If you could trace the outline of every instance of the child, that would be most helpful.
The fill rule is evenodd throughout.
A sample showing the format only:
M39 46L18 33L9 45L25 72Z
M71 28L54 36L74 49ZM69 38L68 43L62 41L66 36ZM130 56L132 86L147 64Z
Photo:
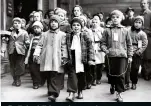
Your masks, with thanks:
M14 18L12 22L13 22L13 30L12 30L10 38L9 37L8 49L10 64L12 70L11 71L14 81L12 84L13 86L17 86L17 87L21 85L21 82L20 77L23 73L24 74L25 67L24 65L25 51L27 47L28 47L30 42L28 34L26 31L21 29L21 25L22 21L20 18L16 17L17 18Z
M89 66L84 65L85 75L85 86L84 91L87 87L87 89L91 89L91 83L93 83L93 85L97 85L95 83L97 82L93 81L93 75L91 74L91 70L95 69L94 68L94 66L93 65L89 67ZM80 20L81 18L82 26L82 31L88 33L87 36L91 38L92 34L92 30L87 28L86 26L87 24L87 17L86 17L83 15L79 16Z
M88 37L88 33L85 31L84 33L82 30L83 25L82 24L81 19L80 19L76 17L71 21L71 27L73 31L72 33L68 34L66 39L67 43L68 58L69 60L70 71L72 71L76 72L78 84L78 99L82 99L83 97L82 91L85 85L84 78L84 68L85 64L86 66L94 64L94 57L92 43L91 39ZM73 101L74 99L74 94L73 92L69 92L69 97L65 98L68 100Z
M100 22L101 22L99 18L98 14L97 14L93 16L92 22L92 26L91 30L92 28L92 32L93 34L91 36L93 40L93 44L95 55L95 69L93 71L93 83L92 83L93 85L100 84L101 84L101 80L102 74L103 64L105 60L105 56L104 52L101 52L100 45L100 41L102 37L104 30L101 26L100 28Z
M53 15L50 19L49 27L50 29L46 32L43 33L41 37L33 55L34 55L34 61L36 61L40 60L40 70L45 76L47 80L48 92L48 99L54 102L59 95L60 91L59 85L60 83L57 76L58 76L58 73L63 71L63 69L61 65L62 51L64 51L65 47L62 42L65 42L64 39L66 35L65 33L59 30L59 25L60 19L57 15Z
M58 8L56 8L54 12L55 14L59 16L61 21L60 24L60 30L66 33L72 32L71 31L70 25L67 19L67 15L66 17L67 13L64 9Z
M40 69L40 65L37 63L33 61L33 54L40 38L42 34L43 28L43 26L41 22L37 21L35 22L34 22L32 26L34 31L34 32L35 33L30 35L31 40L29 49L27 55L26 60L25 58L25 63L28 64L28 58L29 60L29 68L33 82L33 89L37 89L41 86L41 82Z
M134 18L134 23L132 27L131 27L129 31L130 31L131 39L132 37L133 51L133 59L131 67L130 78L132 82L132 87L130 87L134 90L136 89L136 85L138 81L138 76L139 66L141 65L141 61L142 55L146 48L148 44L147 36L145 32L143 31L142 30L144 23L144 18L142 16L138 16ZM128 83L127 87L129 85Z
M82 14L83 16L83 10L81 6L79 5L75 5L73 8L72 13L73 17L72 18L81 16Z
M113 95L115 91L117 91L117 95L116 93L117 98L117 102L122 102L123 100L121 94L124 90L124 74L127 66L127 58L129 64L132 60L133 51L132 50L132 43L131 38L129 34L127 29L123 26L122 27L121 22L124 18L124 16L122 12L118 10L115 10L111 12L111 18L113 23L110 27L105 29L103 36L101 40L101 47L103 51L107 54L109 67L109 73L111 80L110 79L111 86L110 91Z
M26 21L23 17L22 19L22 23L21 28L25 30L26 30Z

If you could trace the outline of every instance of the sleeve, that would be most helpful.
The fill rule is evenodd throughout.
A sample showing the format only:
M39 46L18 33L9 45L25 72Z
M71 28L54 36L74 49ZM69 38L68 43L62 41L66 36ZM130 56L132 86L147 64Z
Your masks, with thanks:
M137 52L140 56L145 50L147 48L148 42L147 36L145 32L144 32L141 37L142 43L142 48L140 48Z
M42 35L41 38L40 38L38 43L36 47L33 55L40 56L41 50L43 47L43 45L45 41L45 35Z
M107 30L108 29L104 30L102 37L100 41L101 45L100 43L101 49L102 51L106 53L107 51L107 41L108 35L107 34Z
M62 37L61 44L61 52L62 58L68 58L67 47L66 38L66 34Z
M130 33L127 29L126 32L127 30L126 40L127 50L127 54L128 58L132 57L133 55L133 51L132 40L130 34Z
M87 50L88 54L88 61L95 61L94 56L94 49L92 43L92 38L91 40L90 36L88 32L85 36L87 42L87 46L88 50L87 48L88 52Z
M24 36L25 40L24 38L25 42L25 43L28 47L30 43L30 39L28 34L26 30Z

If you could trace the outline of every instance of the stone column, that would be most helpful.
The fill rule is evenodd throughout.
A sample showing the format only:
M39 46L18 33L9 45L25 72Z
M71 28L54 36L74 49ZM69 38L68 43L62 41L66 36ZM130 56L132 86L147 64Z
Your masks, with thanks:
M37 4L38 6L37 5L38 10L43 10L43 0L37 0Z
M49 0L49 9L55 9L57 6L57 0Z

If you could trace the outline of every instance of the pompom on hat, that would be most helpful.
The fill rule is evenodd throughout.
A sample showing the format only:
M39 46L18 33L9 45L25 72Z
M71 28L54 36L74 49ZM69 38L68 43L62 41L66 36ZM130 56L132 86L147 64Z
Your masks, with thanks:
M37 26L39 26L43 31L43 26L41 22L39 21L35 21L32 26L32 27Z
M134 22L137 20L141 20L143 25L144 25L144 18L141 16L137 16L134 18Z
M125 19L124 14L119 10L114 10L110 13L110 17L112 17L112 15L117 15L121 17L123 21Z
M15 22L13 21L17 21L21 23L22 23L22 19L18 17L15 17L12 21L13 24Z

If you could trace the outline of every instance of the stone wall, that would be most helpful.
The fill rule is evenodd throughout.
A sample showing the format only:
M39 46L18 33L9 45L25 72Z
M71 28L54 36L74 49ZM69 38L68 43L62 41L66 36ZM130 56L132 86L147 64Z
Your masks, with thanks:
M104 15L108 15L112 10L117 9L122 10L120 11L125 12L126 8L130 6L131 7L135 9L135 13L138 14L139 14L141 8L140 7L140 0L79 0L80 2L80 4L83 8L86 13L88 11L93 14L98 12L102 11L106 14ZM151 2L151 0L148 1Z

